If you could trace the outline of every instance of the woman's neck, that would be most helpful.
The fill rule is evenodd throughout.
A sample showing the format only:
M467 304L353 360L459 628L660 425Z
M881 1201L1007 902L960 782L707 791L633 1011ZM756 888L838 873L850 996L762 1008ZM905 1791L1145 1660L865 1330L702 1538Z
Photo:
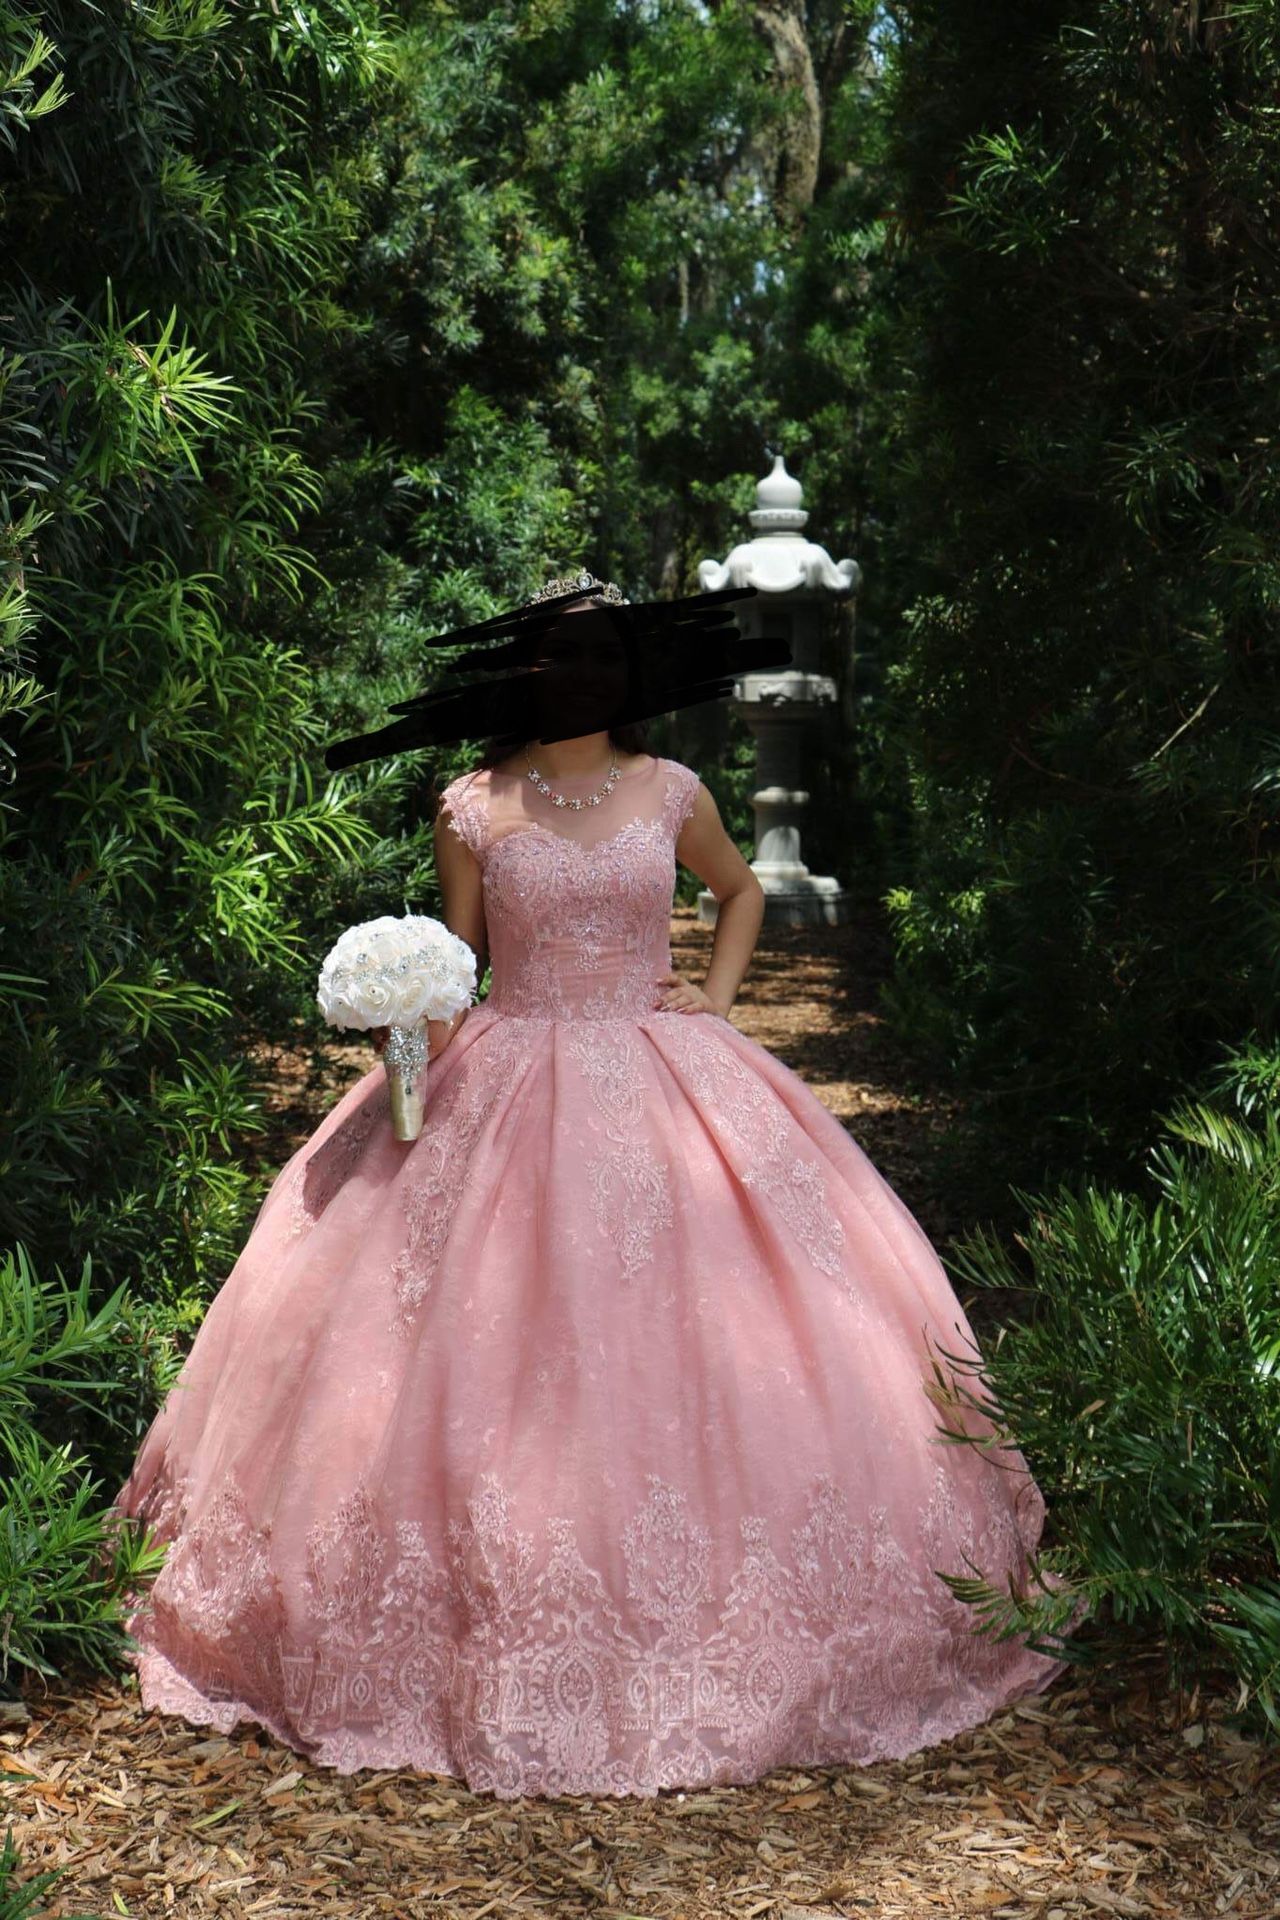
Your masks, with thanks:
M552 782L594 777L604 779L617 756L607 731L555 741L547 747L538 739L526 743L525 754L545 780Z

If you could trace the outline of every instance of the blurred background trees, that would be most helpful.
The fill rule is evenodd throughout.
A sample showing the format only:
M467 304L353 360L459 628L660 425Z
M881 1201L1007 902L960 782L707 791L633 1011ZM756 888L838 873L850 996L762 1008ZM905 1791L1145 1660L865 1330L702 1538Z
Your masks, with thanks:
M975 1091L988 1165L1007 1178L1011 1158L1035 1178L1051 1167L1131 1172L1151 1137L1151 1116L1247 1035L1273 1046L1280 967L1277 790L1277 517L1275 316L1280 288L1279 137L1268 102L1280 64L1280 23L1273 9L1108 4L963 6L930 0L904 8L884 95L895 240L915 269L881 334L897 367L894 465L877 484L894 498L901 619L888 672L898 756L911 784L911 856L891 891L899 956L894 1014Z

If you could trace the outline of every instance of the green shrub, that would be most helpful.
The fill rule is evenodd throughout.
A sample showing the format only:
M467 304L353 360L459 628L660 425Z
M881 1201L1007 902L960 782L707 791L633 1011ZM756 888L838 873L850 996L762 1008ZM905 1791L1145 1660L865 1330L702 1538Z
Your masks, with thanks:
M1182 1099L1162 1122L1168 1133L1148 1154L1151 1194L1062 1184L1051 1196L1017 1195L1027 1220L1016 1238L1022 1265L1007 1244L980 1228L957 1241L950 1263L963 1283L1025 1297L1025 1314L1007 1325L983 1362L1003 1432L1025 1451L1050 1505L1055 1541L1040 1563L1065 1577L1064 1595L1108 1605L1104 1642L1117 1645L1134 1628L1162 1638L1178 1686L1192 1673L1231 1670L1252 1721L1280 1733L1280 1249L1280 1061L1246 1048L1234 1055L1225 1079L1231 1098ZM1063 1596L1033 1595L1025 1604L976 1580L955 1588L1004 1623L1050 1631L1062 1622ZM976 1406L977 1357L939 1349L934 1395L954 1415L947 1432L962 1445L965 1408Z
M280 16L266 9L44 7L37 13L0 4L0 540L7 569L0 628L0 1244L39 1244L41 1260L76 1266L91 1252L99 1279L127 1273L141 1289L173 1301L224 1276L258 1189L235 1165L234 1139L255 1122L239 1044L259 1004L298 980L312 953L298 916L318 869L352 858L374 838L344 783L315 777L324 733L299 651L279 638L287 614L314 594L318 568L298 529L324 488L301 443L319 403L306 386L321 348L348 324L333 298L355 222L350 164L358 114L387 62L381 15L373 0L313 0Z
M126 1303L122 1285L100 1307L91 1307L91 1264L86 1260L78 1285L38 1280L24 1247L0 1262L0 1594L3 1598L0 1683L10 1682L10 1664L48 1676L61 1671L52 1656L74 1658L110 1674L121 1652L125 1596L137 1580L160 1570L166 1549L146 1545L143 1530L92 1504L103 1483L84 1474L85 1456L73 1454L79 1417L97 1463L107 1460L109 1475L126 1463L110 1495L127 1475L141 1426L148 1425L156 1404L174 1383L182 1363L166 1334L156 1329L143 1338L144 1323Z

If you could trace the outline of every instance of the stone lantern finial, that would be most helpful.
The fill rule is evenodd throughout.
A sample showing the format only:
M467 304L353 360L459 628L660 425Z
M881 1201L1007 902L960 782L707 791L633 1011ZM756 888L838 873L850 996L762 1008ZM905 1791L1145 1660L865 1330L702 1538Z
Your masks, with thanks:
M733 548L723 564L709 558L698 563L699 583L703 591L751 585L761 592L827 600L855 592L860 580L860 568L851 558L835 563L823 547L804 538L802 531L810 515L802 506L802 484L786 471L784 456L776 452L772 470L756 486L756 508L747 515L756 537Z
M801 508L802 484L786 471L784 456L777 452L771 473L760 480L756 488L756 509L748 514L750 522L759 532L800 530L809 518L808 511Z

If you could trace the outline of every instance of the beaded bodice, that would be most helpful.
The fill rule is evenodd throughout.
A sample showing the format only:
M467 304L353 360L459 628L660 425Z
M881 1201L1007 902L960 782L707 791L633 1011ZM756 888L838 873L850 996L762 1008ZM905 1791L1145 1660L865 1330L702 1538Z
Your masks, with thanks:
M698 775L675 760L653 757L625 773L598 807L559 808L525 777L485 768L452 781L441 796L443 817L480 862L492 978L486 1006L496 1013L531 1019L566 1021L649 1018L657 1011L657 980L671 965L669 936L677 838L697 796ZM559 781L558 788L573 797L575 784ZM585 794L598 784L593 780L577 784Z

